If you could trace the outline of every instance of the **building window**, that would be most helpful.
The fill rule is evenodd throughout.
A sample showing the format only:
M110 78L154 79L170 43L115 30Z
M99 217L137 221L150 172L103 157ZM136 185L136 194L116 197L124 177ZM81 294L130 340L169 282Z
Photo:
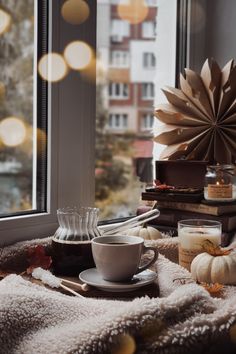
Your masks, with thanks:
M130 26L128 22L117 19L112 19L111 22L111 30L110 34L111 36L111 40L114 42L121 42L123 41L123 37L128 37L130 34Z
M157 5L157 0L146 0L146 4L151 7L153 6L156 7Z
M146 100L151 100L149 99L153 100L155 95L155 88L153 83L143 83L142 86L142 98Z
M110 83L109 86L109 97L112 99L127 99L129 96L128 88L128 84L124 83Z
M123 68L128 68L129 66L129 52L127 51L119 51L113 50L111 53L110 59L110 63L112 67Z
M153 128L154 118L152 113L146 113L148 114L143 114L142 118L141 119L141 130L143 131L147 130L151 130Z
M117 113L115 114L110 114L109 117L109 122L108 127L111 129L127 129L128 125L128 116L127 114L123 114Z
M155 22L153 21L147 21L142 23L142 37L145 38L154 38L155 36Z
M143 67L146 69L154 69L156 66L156 59L154 53L149 53L145 52L144 54L143 52Z

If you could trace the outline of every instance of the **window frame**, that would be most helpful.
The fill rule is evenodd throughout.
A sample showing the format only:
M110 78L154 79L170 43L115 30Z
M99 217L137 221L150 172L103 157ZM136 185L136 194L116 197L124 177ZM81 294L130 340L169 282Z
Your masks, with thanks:
M110 82L109 85L109 99L114 100L128 100L129 98L129 84L124 82ZM127 95L123 93L127 92Z
M128 114L126 113L110 113L109 116L108 126L107 129L110 130L115 130L119 131L122 130L127 130L128 128ZM117 124L118 121L118 126Z
M94 103L96 96L96 86L89 82L82 82L77 74L71 72L66 79L57 84L48 84L48 131L47 152L48 156L47 167L47 212L28 215L20 215L0 219L0 246L2 247L18 241L52 236L58 226L56 211L61 207L67 205L93 205L95 196L94 175L94 163L95 149L94 145L95 137L95 129L90 129L93 125L95 114L95 105L87 105L84 98L89 96ZM61 17L61 7L64 1L60 0L56 1L48 0L48 42L49 52L57 52L62 53L68 43L76 39L85 40L95 51L96 45L96 3L92 0L88 0L91 12L90 21L81 26L79 34L77 28L66 23ZM80 117L86 117L86 122L78 118L78 111ZM78 101L78 90L82 99ZM68 169L74 172L68 175ZM68 143L68 135L72 139ZM68 110L71 115L68 117Z
M142 132L149 131L151 131L153 129L154 117L153 113L143 113L141 118L141 122L140 129Z
M142 100L146 101L147 100L153 100L155 96L155 87L154 83L150 82L145 82L147 83L142 83L141 89L142 93L141 95L142 99Z
M123 68L125 69L129 67L129 63L130 61L129 52L124 50L113 50L111 51L110 62L110 67L115 68Z
M143 57L142 59L143 67L146 70L152 70L156 68L156 58L154 53L152 52L144 52L142 53Z
M95 155L95 126L94 122L95 110L96 93L96 88L94 84L87 82L82 82L77 74L71 72L65 80L58 84L48 85L48 97L49 101L48 110L48 163L47 170L48 209L46 213L13 217L0 220L0 247L22 240L52 236L58 226L56 212L58 208L68 205L93 205L95 197L94 159ZM90 44L92 48L96 49L96 1L92 0L87 1L90 8L90 19L83 24L78 32L77 26L70 26L61 17L60 10L64 0L53 1L49 0L49 50L62 53L66 45L73 40L83 40ZM176 57L180 56L183 63L187 53L183 55L178 50ZM86 97L90 97L90 105L86 104ZM180 7L182 0L178 0ZM187 51L186 47L181 51ZM178 76L178 66L176 75ZM79 95L81 99L77 100Z
M155 38L155 23L151 21L147 21L149 20L143 22L141 27L142 33L142 38L145 39L151 39ZM152 26L151 31L150 30L149 26ZM152 32L151 36L149 32L149 31ZM147 33L148 31L148 35Z

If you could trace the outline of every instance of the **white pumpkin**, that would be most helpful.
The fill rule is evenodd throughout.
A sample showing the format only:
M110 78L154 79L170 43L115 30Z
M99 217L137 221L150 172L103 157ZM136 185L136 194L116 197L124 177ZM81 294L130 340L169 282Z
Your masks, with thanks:
M221 255L215 256L205 252L196 256L193 260L191 264L191 271L192 277L196 280L200 282L225 284L232 285L236 285L236 252L232 252L226 255Z
M155 228L150 226L145 227L141 226L136 226L138 227L134 227L126 231L127 235L132 236L137 236L141 237L146 240L154 240L162 238L161 232Z

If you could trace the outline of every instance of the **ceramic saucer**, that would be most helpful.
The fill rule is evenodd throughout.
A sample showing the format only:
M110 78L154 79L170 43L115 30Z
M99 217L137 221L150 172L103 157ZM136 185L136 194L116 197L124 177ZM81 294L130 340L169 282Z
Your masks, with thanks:
M91 268L79 273L79 277L81 281L89 285L96 287L101 290L113 292L117 292L132 291L143 286L147 285L151 283L156 279L157 275L156 273L150 270L146 270L138 274L133 276L133 277L130 281L122 282L112 282L104 280L98 272L96 268Z

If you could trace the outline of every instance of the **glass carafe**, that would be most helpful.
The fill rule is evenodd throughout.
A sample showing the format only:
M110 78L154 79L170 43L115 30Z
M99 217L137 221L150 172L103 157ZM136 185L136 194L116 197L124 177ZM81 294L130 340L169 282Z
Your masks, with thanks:
M58 218L59 226L54 236L55 239L67 241L88 241L95 237L100 235L99 231L97 227L98 215L99 209L95 208L87 207L74 207L72 208L68 207L66 208L62 208L57 210L57 214Z
M86 269L95 267L91 247L91 239L100 235L97 225L98 215L98 209L89 207L74 207L72 208L68 207L64 208L58 209L57 213L59 225L52 240L52 254L53 262L52 264L54 272L58 274L78 276L80 272Z

